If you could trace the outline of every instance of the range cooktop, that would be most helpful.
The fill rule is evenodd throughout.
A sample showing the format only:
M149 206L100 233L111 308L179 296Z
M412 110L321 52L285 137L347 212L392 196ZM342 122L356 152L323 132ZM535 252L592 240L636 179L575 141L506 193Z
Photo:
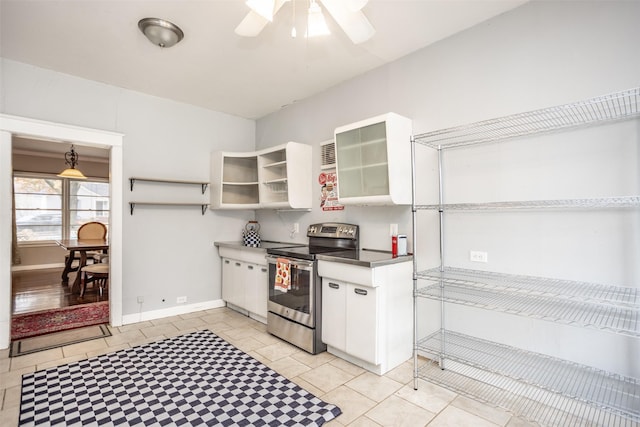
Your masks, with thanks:
M346 258L357 259L358 251L354 249L348 249L332 247L302 246L300 247L276 248L266 250L268 254L285 258L292 258L308 260L312 261L316 259L316 255L321 254L329 255Z

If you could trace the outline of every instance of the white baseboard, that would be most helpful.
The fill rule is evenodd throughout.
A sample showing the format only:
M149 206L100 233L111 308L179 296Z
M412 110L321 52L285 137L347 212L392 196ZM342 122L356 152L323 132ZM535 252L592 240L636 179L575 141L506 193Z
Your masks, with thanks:
M11 271L19 271L36 270L45 269L58 268L62 268L66 265L63 263L53 263L52 264L48 264L26 265L16 265L11 267Z
M186 305L182 304L164 309L143 312L132 314L122 315L122 321L123 325L158 319L205 310L224 307L226 306L225 302L221 299Z

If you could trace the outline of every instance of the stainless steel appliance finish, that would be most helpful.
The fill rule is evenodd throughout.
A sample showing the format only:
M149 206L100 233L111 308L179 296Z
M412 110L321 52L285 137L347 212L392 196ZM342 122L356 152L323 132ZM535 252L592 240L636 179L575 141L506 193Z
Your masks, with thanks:
M318 274L316 254L334 254L339 257L356 258L359 250L359 227L353 224L333 223L311 224L307 230L309 246L267 249L267 260L269 268L269 292L267 326L268 332L285 340L314 355L326 350L326 346L321 340L322 288ZM279 265L288 266L288 289L284 289L276 284Z

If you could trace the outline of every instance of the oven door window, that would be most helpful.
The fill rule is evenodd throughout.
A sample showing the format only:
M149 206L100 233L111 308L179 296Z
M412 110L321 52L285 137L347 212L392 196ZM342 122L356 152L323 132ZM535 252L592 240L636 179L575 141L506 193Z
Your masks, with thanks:
M312 298L313 274L313 263L290 260L286 263L276 262L269 262L269 299L271 302L300 313L308 314L311 312Z

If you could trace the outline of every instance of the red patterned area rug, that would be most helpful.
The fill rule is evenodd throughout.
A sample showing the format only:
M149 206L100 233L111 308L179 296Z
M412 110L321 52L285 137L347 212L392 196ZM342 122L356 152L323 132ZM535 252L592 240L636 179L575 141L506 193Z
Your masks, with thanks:
M100 302L49 310L41 312L16 315L12 316L11 327L11 339L13 340L86 326L109 323L109 301Z

